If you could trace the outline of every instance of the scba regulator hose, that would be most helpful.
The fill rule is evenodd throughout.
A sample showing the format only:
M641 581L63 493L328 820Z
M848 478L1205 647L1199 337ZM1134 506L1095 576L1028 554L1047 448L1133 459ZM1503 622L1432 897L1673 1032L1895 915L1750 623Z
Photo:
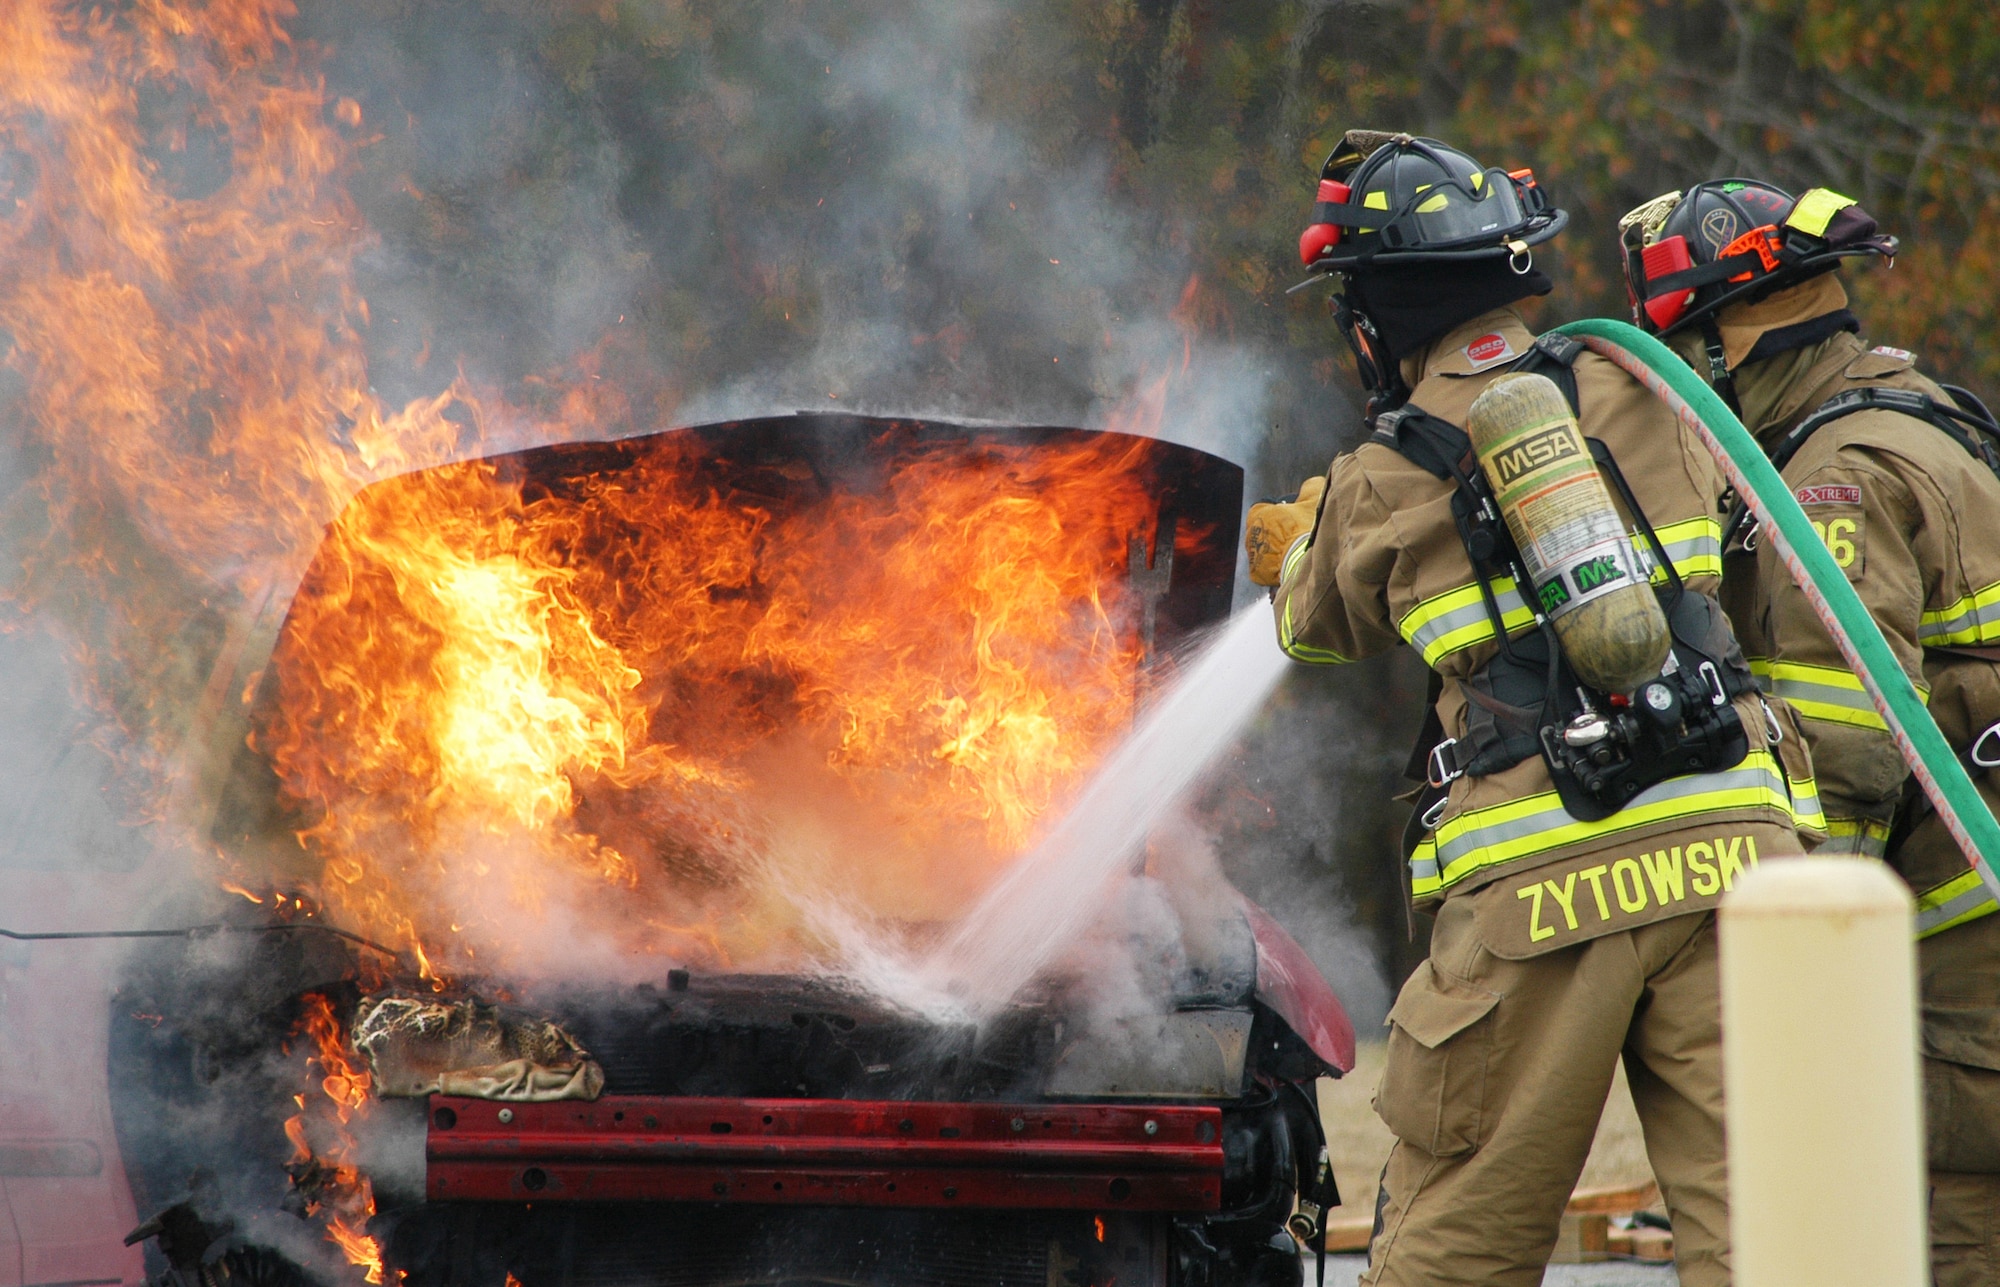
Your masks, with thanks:
M1630 324L1607 319L1586 319L1557 328L1628 371L1672 409L1678 418L1699 435L1813 607L1889 728L1903 757L1988 891L2000 900L2000 886L1990 860L2000 856L2000 828L1956 754L1951 749L1881 632L1764 451L1710 387L1663 344Z

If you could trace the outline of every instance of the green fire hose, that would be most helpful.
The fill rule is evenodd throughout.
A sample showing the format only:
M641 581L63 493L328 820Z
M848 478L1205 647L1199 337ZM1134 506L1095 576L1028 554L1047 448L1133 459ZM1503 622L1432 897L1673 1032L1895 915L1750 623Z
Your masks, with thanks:
M1990 861L2000 855L2000 827L1879 630L1764 451L1704 380L1657 339L1628 324L1606 319L1586 319L1557 328L1620 366L1664 401L1681 421L1700 436L1813 607L1885 721L1905 761L1989 892L2000 900L2000 885Z

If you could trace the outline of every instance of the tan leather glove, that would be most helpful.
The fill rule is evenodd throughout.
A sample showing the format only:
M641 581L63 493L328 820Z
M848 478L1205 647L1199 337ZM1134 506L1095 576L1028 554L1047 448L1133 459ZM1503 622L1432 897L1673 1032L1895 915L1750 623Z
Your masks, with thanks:
M1302 483L1296 498L1287 502L1263 502L1253 505L1249 511L1244 545L1249 555L1249 575L1253 584L1274 587L1279 583L1284 556L1294 541L1312 528L1327 481L1326 476L1315 476Z

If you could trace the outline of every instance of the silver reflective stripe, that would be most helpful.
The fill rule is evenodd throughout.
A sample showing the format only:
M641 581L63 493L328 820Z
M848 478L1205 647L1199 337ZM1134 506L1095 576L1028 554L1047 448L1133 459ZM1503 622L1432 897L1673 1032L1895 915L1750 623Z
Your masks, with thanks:
M1790 783L1790 797L1795 825L1822 830L1826 823L1817 793L1815 778Z
M1491 638L1489 614L1483 597L1470 604L1436 616L1412 632L1407 641L1426 657L1435 643L1454 632L1478 624L1486 624L1490 629L1481 639ZM1527 611L1527 605L1515 588L1496 590L1495 597L1503 619L1514 613Z
M1655 803L1732 790L1765 788L1787 799L1791 798L1775 771L1761 766L1670 779L1638 794L1624 808L1629 810ZM1437 862L1447 869L1471 852L1548 831L1575 821L1558 802L1553 807L1519 817L1473 828L1452 837L1437 848ZM1413 860L1412 871L1416 872L1422 863Z
M1920 642L1950 636L1967 636L1959 642L1972 642L1976 639L1985 637L1990 627L2000 627L2000 600L1985 604L1969 606L1967 610L1947 620L1939 621L1926 620L1920 623L1918 633Z
M1886 856L1886 842L1884 838L1856 831L1851 833L1833 836L1813 850L1814 854L1831 855L1848 854L1882 858Z
M1686 576L1684 565L1696 558L1704 556L1719 560L1721 553L1721 545L1718 535L1704 534L1687 539L1661 542L1669 558ZM1650 553L1650 543L1641 541L1642 546Z
M1975 878L1975 883L1971 888L1936 906L1920 908L1916 918L1918 937L1924 937L1949 926L1954 922L2000 907L1989 890Z
M1768 691L1789 701L1836 706L1860 712L1879 720L1879 715L1873 703L1865 692L1812 682L1790 677L1775 677L1770 681Z

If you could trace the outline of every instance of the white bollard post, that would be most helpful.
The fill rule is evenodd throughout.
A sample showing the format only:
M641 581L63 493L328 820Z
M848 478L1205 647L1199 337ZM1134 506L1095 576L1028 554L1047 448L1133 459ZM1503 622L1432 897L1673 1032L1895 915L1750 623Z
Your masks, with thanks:
M1722 904L1720 919L1721 1002L1734 1280L1738 1287L1925 1287L1928 1277L1912 901L1904 885L1879 863L1857 859L1803 858L1764 863L1746 875Z

